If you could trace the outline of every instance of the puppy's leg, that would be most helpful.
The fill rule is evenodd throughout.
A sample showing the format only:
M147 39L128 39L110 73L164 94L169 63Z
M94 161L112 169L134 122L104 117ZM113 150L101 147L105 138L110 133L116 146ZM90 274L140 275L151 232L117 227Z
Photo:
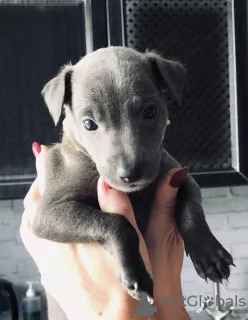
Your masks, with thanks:
M202 206L201 192L199 186L191 176L187 175L183 184L179 189L177 198L175 211L177 228L184 242L186 254L190 256L196 270L200 277L206 279L208 278L215 282L221 282L223 278L226 279L230 276L230 268L229 266L233 264L233 260L230 254L228 253L214 236L210 230L205 218L204 212ZM162 167L162 175L169 170L173 168L180 167L176 160L169 155L165 150L163 150Z
M113 214L103 213L78 201L71 200L57 203L53 200L48 200L43 196L33 224L34 232L39 237L58 242L76 243L85 242L92 242L101 244L112 254L119 259L121 270L121 274L120 278L122 283L131 296L137 299L141 298L142 292L146 293L149 300L153 298L153 283L141 257L139 249L139 238L134 228L126 218L119 214Z
M228 253L214 236L210 230L206 221L201 203L201 198L200 189L192 177L187 176L184 183L180 188L178 194L178 198L176 204L176 221L178 229L184 241L186 254L190 256L198 275L205 279L209 278L211 280L215 282L221 282L223 278L228 279L230 275L230 265L233 264L233 260L230 254Z

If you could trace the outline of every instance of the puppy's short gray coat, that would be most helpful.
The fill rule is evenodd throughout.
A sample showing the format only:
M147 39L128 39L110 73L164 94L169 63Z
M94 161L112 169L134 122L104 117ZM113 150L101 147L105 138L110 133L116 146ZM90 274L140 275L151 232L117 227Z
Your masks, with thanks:
M99 210L97 195L97 180L100 174L108 184L117 189L129 193L139 228L145 236L157 184L169 169L180 166L163 148L162 144L165 134L168 113L163 92L168 89L177 101L181 101L185 70L180 63L166 60L154 52L140 53L130 48L118 47L111 47L98 50L84 57L74 66L65 66L57 76L45 85L43 92L45 100L55 124L59 121L63 108L65 112L64 127L67 136L59 143L50 148L46 170L46 187L34 223L34 231L40 237L61 242L98 242L118 258L121 266L120 277L122 283L130 294L139 299L142 291L146 293L149 299L153 297L153 284L139 253L138 237L133 227L123 216L116 214L102 214ZM176 219L177 227L184 241L186 253L190 255L196 270L200 276L218 282L229 277L230 273L229 265L233 263L232 257L215 238L207 225L201 203L201 195L199 187L191 176L187 175L179 190L176 206Z

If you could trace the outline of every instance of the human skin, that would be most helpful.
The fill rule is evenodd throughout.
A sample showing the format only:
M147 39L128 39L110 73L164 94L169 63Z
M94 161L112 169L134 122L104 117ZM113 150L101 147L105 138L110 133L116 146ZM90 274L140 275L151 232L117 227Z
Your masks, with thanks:
M89 319L116 319L121 320L134 319L165 320L190 319L182 304L168 303L162 303L164 297L169 297L170 301L181 301L182 293L180 276L183 259L183 242L177 231L174 216L174 206L178 189L172 181L178 186L183 182L184 174L182 170L176 169L169 171L160 184L158 188L146 239L146 243L139 231L131 204L127 195L111 188L100 178L98 182L98 200L102 211L122 214L130 221L138 233L140 242L140 252L146 266L154 281L154 304L157 308L157 312L151 317L136 316L135 314L140 302L132 298L126 291L118 280L118 263L115 258L105 251L102 246L95 244L71 244L57 243L36 237L32 230L32 222L45 186L44 173L47 147L36 144L33 149L36 159L37 177L25 198L24 203L25 210L23 214L20 232L24 245L33 258L40 272L42 283L45 289L59 304L67 316L69 320L79 320L83 317Z

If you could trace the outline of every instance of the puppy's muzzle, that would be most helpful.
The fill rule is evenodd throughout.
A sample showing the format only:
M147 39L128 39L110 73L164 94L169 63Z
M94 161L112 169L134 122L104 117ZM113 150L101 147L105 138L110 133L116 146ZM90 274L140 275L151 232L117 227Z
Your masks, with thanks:
M117 174L119 179L124 182L127 183L133 183L138 181L142 178L143 172L141 163L140 165L136 164L138 165L133 164L133 165L126 166L122 165L117 169Z

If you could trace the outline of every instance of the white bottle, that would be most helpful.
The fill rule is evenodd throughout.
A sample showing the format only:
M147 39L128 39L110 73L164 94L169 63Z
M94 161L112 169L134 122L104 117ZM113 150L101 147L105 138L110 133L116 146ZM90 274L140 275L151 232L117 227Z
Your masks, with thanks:
M26 292L26 296L22 298L23 318L25 320L41 320L41 300L40 296L37 296L33 287L33 282L31 281L26 282L28 285L28 289Z

